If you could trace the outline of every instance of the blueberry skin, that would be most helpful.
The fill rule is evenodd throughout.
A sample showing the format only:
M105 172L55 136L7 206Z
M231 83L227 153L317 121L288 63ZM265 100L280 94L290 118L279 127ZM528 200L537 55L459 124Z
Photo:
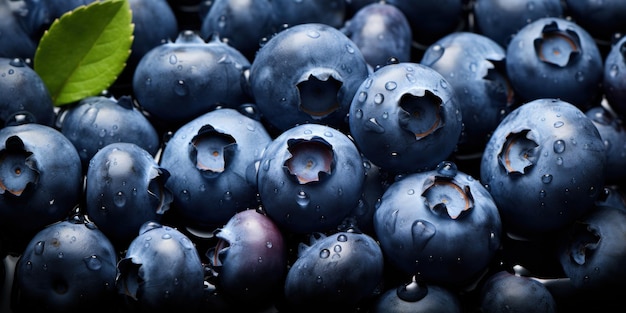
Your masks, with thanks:
M619 184L626 176L626 129L622 120L606 108L602 106L596 106L585 111L585 115L589 117L598 130L606 148L607 157L606 172L605 178L606 184Z
M53 126L56 117L51 96L46 86L41 78L24 60L17 58L0 58L0 127L28 123L37 123L49 126Z
M517 236L532 238L562 229L591 208L601 191L605 180L606 150L600 134L591 120L578 108L572 104L559 99L538 99L522 105L507 115L497 127L489 141L482 156L480 170L481 181L488 187L499 208L504 226L506 231Z
M505 49L493 40L483 35L469 32L454 32L438 40L426 49L420 63L430 67L437 71L447 80L457 93L457 97L463 116L463 129L458 145L459 153L471 153L482 152L489 136L505 115L509 113L515 105L515 95L505 71Z
M469 284L485 271L500 247L502 232L502 226L498 210L493 199L485 187L471 176L459 171L453 162L444 161L434 170L409 174L391 184L383 195L374 216L374 227L382 249L391 265L408 274L417 276L427 282L444 286L460 287Z
M383 278L383 267L384 259L382 251L376 241L368 235L357 232L338 232L327 236L317 233L311 235L309 245L301 243L299 247L298 256L289 269L285 280L284 293L287 307L299 312L319 312L330 307L335 311L351 310L366 298L372 295Z
M98 151L109 144L120 142L135 143L155 157L160 147L160 138L156 129L146 116L134 106L130 96L123 96L119 98L103 96L95 96L82 99L76 104L63 109L59 114L58 124L61 132L72 142L79 154L83 166L86 170L89 162Z
M228 44L239 51L251 61L254 59L256 53L260 47L263 39L271 36L276 30L277 23L276 14L272 1L268 0L240 1L238 0L217 0L212 3L206 15L202 16L202 24L200 29L200 33L203 38L210 38L216 34L223 40L227 40Z
M141 147L133 143L123 142L109 144L98 151L90 161L86 172L85 185L85 211L89 217L117 247L126 247L136 236L141 226L148 221L160 221L173 200L172 192L164 186L170 175L168 171L158 165L153 156Z
M240 52L215 37L206 43L196 32L185 30L180 32L175 41L162 44L152 49L142 57L135 71L133 79L133 89L135 97L140 106L158 121L168 126L179 126L202 114L219 107L236 107L250 100L244 90L243 73L250 65L249 61Z
M588 0L565 0L564 5L567 11L571 16L575 22L583 27L595 38L599 40L609 41L616 35L623 33L626 23L626 3L619 0L607 0L599 2Z
M625 59L626 51L626 37L623 37L612 45L604 61L603 82L603 91L606 99L611 108L622 118L626 118L626 63Z
M349 122L350 132L361 152L373 163L388 171L397 173L421 171L434 168L437 164L448 157L456 149L462 127L462 117L460 103L452 86L444 77L432 68L416 63L402 62L384 66L374 72L362 82L353 98L349 113Z
M549 17L563 17L563 7L560 0L542 0L538 1L518 0L474 0L473 10L476 27L476 31L492 39L503 47L507 47L510 40L517 32L527 24L540 18Z
M51 223L64 219L73 207L78 205L82 196L83 176L80 160L78 153L70 141L59 131L51 127L34 123L21 124L23 125L9 126L0 129L0 208L0 222L3 232L16 239L21 240L26 235L30 236L36 231Z
M13 308L19 308L21 312L80 312L89 306L101 309L114 308L113 303L116 296L115 287L117 272L117 253L113 245L105 235L92 223L79 219L67 219L49 225L37 232L26 246L16 264L14 286L14 299Z
M277 16L277 22L280 24L285 24L289 27L302 24L311 23L319 23L327 25L334 28L339 28L344 22L346 11L346 1L342 0L303 0L299 1L285 0L273 0L274 10Z
M425 0L420 1L408 0L390 0L386 2L397 7L405 14L411 25L413 37L414 41L421 44L428 45L442 37L458 29L464 22L464 0Z
M249 208L255 208L259 205L257 197L256 167L266 146L273 140L259 121L245 115L234 109L222 108L203 114L179 128L167 142L160 159L160 165L171 173L165 186L173 192L174 198L172 208L180 212L186 227L208 230L223 226L236 212Z
M517 32L508 45L506 51L506 68L508 76L517 95L522 102L526 102L541 98L558 98L571 103L584 110L598 102L601 91L601 84L604 70L603 59L596 43L589 33L579 25L563 18L553 17L547 17L538 19L526 25Z
M505 271L498 271L487 277L484 282L479 291L478 299L481 312L488 313L523 312L535 312L552 313L557 312L557 303L547 287L537 280L531 277L519 275Z
M445 287L424 282L419 282L414 280L387 290L378 297L373 305L372 313L382 313L386 312L390 313L417 312L444 313L459 313L463 312L461 302L459 296L450 289Z
M176 310L191 312L199 309L202 299L204 284L204 269L199 255L192 241L184 234L175 228L155 222L146 222L141 228L138 235L130 244L123 258L117 263L118 273L117 286L119 294L126 298L126 307L131 308L136 312L169 312Z
M299 124L310 123L326 124L336 128L345 128L350 104L359 86L369 73L369 68L358 47L345 35L337 29L327 25L316 23L306 23L290 27L274 35L258 52L250 68L249 78L250 90L260 111L266 122L281 132Z
M367 63L373 68L386 65L390 58L394 58L401 62L408 62L411 58L412 32L410 25L403 12L395 6L384 3L372 3L358 10L352 18L346 21L340 29L343 32L359 47Z
M276 298L281 292L287 270L287 247L281 231L275 223L263 213L253 209L238 212L222 227L217 229L214 233L219 242L207 252L210 261L209 266L213 270L218 281L217 286L218 292L226 294L233 305L242 309L247 308L263 307Z
M21 24L19 17L19 13L14 9L14 1L2 0L0 3L0 57L9 59L18 58L26 60L34 58L36 47L36 42L31 39L28 33Z
M626 229L626 212L623 208L601 203L575 222L563 232L562 243L557 251L563 270L573 286L582 290L605 290L615 288L622 290L625 285L626 271L622 265L626 257L626 250L622 244Z
M260 161L257 177L257 181L261 202L268 216L286 231L302 234L319 231L323 232L335 228L357 205L362 193L365 179L365 170L362 158L357 148L347 135L329 126L317 124L303 124L284 131L268 145Z
M87 5L98 0L66 0L62 1L52 0L24 0L24 11L19 16L20 22L35 44L37 44L44 33L51 25L55 19L59 18L64 14L77 8L83 5Z

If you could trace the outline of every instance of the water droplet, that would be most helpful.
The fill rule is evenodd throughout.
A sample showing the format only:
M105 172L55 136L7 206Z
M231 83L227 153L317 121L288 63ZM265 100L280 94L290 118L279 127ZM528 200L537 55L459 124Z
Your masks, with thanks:
M336 253L340 253L342 250L342 249L341 245L336 245L333 247L333 251Z
M413 195L415 193L414 189L408 189L407 194L409 195Z
M556 121L553 125L555 128L559 128L563 126L564 124L564 122L560 121Z
M329 131L325 131L327 132L324 132L324 136L329 137L333 137L333 133Z
M320 258L325 259L329 257L330 255L330 251L327 249L322 249L320 252L319 256Z
M114 196L113 200L116 206L121 207L123 207L126 203L126 198L125 194L121 191L118 191Z
M64 253L63 252L59 252L57 255L58 258L61 259L64 257Z
M392 91L396 89L397 87L397 83L394 82L394 81L390 81L385 84L385 89L390 90L388 91Z
M414 75L410 73L407 73L406 75L406 79L411 83L415 83L416 81L416 79Z
M346 49L348 53L353 54L355 51L354 47L352 45L348 44L346 44Z
M545 198L546 196L546 191L542 189L541 191L540 189L540 198Z
M348 238L347 237L345 234L340 234L339 236L338 234L337 241L342 242L346 242Z
M376 93L378 94L375 94L374 99L374 103L377 104L381 104L384 100L384 95L380 93Z
M268 248L272 248L273 246L272 242L271 241L267 241L266 243L266 247Z
M575 75L576 80L579 82L583 82L584 80L584 73L579 71Z
M190 200L190 193L187 189L183 189L182 191L181 189L180 196L181 200L188 201Z
M176 64L178 60L176 55L175 54L171 54L169 57L169 63L173 65L174 64Z
M188 88L186 84L185 84L183 80L178 80L175 86L174 87L174 92L179 96L186 96L188 93Z
M357 100L360 102L365 102L367 98L367 93L362 91L362 92L359 93Z
M440 79L440 86L444 89L446 89L448 86L447 80L446 82L443 78L441 81Z
M22 59L18 58L14 58L8 63L12 66L17 67L24 67L25 65L24 61Z
M320 33L319 32L314 30L311 30L307 32L307 36L311 38L318 38L320 37Z
M321 284L323 281L322 277L318 275L316 279L316 283Z
M226 191L224 194L224 200L228 201L232 200L232 193L230 191Z
M565 142L562 140L558 140L553 143L553 149L555 153L559 153L559 154L564 152L565 148Z
M554 177L550 174L544 174L541 179L543 183L547 184L551 182L553 178Z
M363 116L363 111L360 109L359 109L355 112L355 116L357 119L361 119Z
M308 194L304 191L300 191L297 195L296 200L297 204L302 208L306 208L309 204L310 202L310 198Z
M469 64L469 68L471 72L476 72L477 70L477 64L472 62L472 63Z
M617 64L612 64L609 71L609 75L614 78L618 76L619 72L619 68Z
M37 255L41 255L43 253L45 245L45 242L43 241L38 241L35 245L34 249L34 253Z
M147 77L144 83L146 87L149 87L151 85L152 81L152 79L148 77L148 79Z
M91 255L93 256L86 257L83 259L88 269L91 270L95 271L100 270L102 266L102 261L95 255Z
M562 165L563 163L563 158L561 157L557 157L556 160L556 164L558 165Z
M160 237L163 239L168 240L166 239L170 239L172 238L171 234L167 233L165 233Z

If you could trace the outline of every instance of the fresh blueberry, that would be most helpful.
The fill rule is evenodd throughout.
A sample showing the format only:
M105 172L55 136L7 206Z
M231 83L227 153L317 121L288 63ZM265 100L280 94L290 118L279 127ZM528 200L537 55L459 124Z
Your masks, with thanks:
M602 57L596 43L589 33L579 25L567 19L555 17L548 17L538 19L526 25L517 32L506 47L506 68L509 79L520 100L526 102L541 98L558 98L573 104L584 110L591 106L599 103L604 66Z
M412 33L410 25L403 12L395 6L383 2L366 5L358 11L351 19L346 21L340 30L346 34L360 49L367 63L373 68L380 66L384 66L390 58L394 58L401 62L408 62L411 58Z
M15 270L14 290L12 308L19 312L81 312L87 307L93 307L104 311L115 308L113 301L116 297L115 288L117 273L117 253L113 245L105 235L92 223L79 216L57 222L49 225L37 232L30 240L17 262Z
M435 284L455 287L466 286L482 275L495 256L500 246L502 227L498 209L492 197L480 181L458 170L454 163L444 160L434 170L409 174L391 184L382 197L374 216L374 226L378 240L389 264L410 275L416 275L418 280Z
M136 144L153 156L157 154L160 147L160 138L158 132L145 115L135 107L130 96L123 96L119 98L103 96L86 97L77 103L61 110L57 123L61 131L72 143L78 152L84 169L86 169L90 160L99 150L112 143L124 142Z
M459 140L457 153L481 153L490 135L505 115L511 111L516 103L513 91L505 71L505 49L493 40L486 36L470 32L454 32L440 39L428 47L419 63L430 67L437 71L447 80L457 93L457 100L461 108L463 124L463 130Z
M523 276L503 270L494 273L487 277L484 282L480 287L479 302L480 312L489 313L522 312L532 312L553 313L558 312L556 301L546 286L532 277Z
M462 125L461 108L454 89L443 76L433 69L424 65L408 62L400 62L381 67L361 83L353 98L349 113L349 123L350 133L363 155L373 163L387 171L396 172L413 172L434 168L437 164L451 155L456 148L461 133Z
M210 231L225 224L236 212L246 209L258 207L256 172L256 168L265 148L272 140L260 121L251 118L234 109L222 108L204 114L181 126L167 142L160 158L160 165L171 173L165 185L173 192L174 198L172 209L180 213L184 225L192 229Z
M458 294L451 289L434 284L418 281L413 278L410 282L404 283L399 286L389 289L384 292L378 297L373 305L372 313L392 313L415 312L446 313L459 313L463 312L463 308L461 300Z
M167 42L156 47L147 52L141 59L134 73L133 82L133 89L135 97L140 106L158 123L164 124L165 128L175 128L202 114L218 107L237 107L249 100L244 88L244 70L248 68L250 64L246 57L238 51L215 37L206 43L196 32L185 30L180 33L174 42Z
M83 175L80 160L78 153L70 141L59 131L51 127L35 123L28 123L14 126L6 126L0 130L0 224L5 235L18 241L29 238L37 231L49 224L64 219L73 208L78 205L82 196L83 186Z
M559 99L537 99L522 105L507 115L495 130L483 153L480 170L482 183L488 187L500 211L504 227L507 232L522 237L531 238L562 229L589 210L602 190L605 181L606 151L602 138L593 122L578 108L572 104Z
M626 118L626 36L616 41L611 47L605 58L603 76L603 89L604 95L610 106L621 118Z
M527 24L540 18L549 17L563 17L563 7L560 0L542 0L538 1L520 0L473 0L473 14L476 25L476 32L484 35L492 39L503 47L507 47L510 40L517 32Z
M137 235L140 228L145 222L152 221L160 222L163 214L168 210L173 198L171 191L164 186L169 176L169 172L159 166L152 155L134 143L119 142L109 144L97 152L90 161L86 172L85 185L85 211L88 216L117 247L126 247Z
M24 6L19 15L19 19L27 33L36 44L37 44L44 33L56 19L61 17L62 15L83 5L87 5L98 0L66 0L62 1L52 0L23 0Z
M232 217L226 225L216 230L215 235L218 239L217 244L208 251L209 265L217 282L217 291L227 295L234 308L245 309L257 309L272 303L282 291L283 284L287 270L287 247L283 235L277 225L268 217L260 211L251 209L239 212Z
M290 27L274 35L258 52L251 66L249 76L250 90L263 117L268 123L280 132L299 124L312 123L326 124L339 129L346 128L349 106L357 89L370 72L365 60L358 47L345 35L337 29L327 25L315 23L306 23Z
M19 58L0 58L0 127L28 123L36 123L49 126L53 126L56 117L51 96L46 86L40 76L23 60Z
M626 129L621 118L617 116L611 111L603 106L599 105L588 109L585 113L591 120L598 130L605 145L607 156L605 183L609 184L620 184L626 177Z
M606 0L602 1L586 0L565 0L563 4L568 14L572 17L573 21L585 28L594 38L603 41L610 41L613 36L623 34L626 27L626 2L619 0Z
M268 145L260 161L257 178L260 199L267 214L284 230L296 233L323 232L336 228L358 204L362 194L365 178L363 159L353 141L343 133L329 126L317 124L303 124L284 131Z
M118 262L117 266L119 273L117 280L118 291L125 301L125 307L136 312L170 312L178 310L185 312L193 312L200 308L204 285L204 268L199 255L192 241L184 234L175 228L155 222L146 222L141 228L138 235L130 244L123 258Z
M269 37L276 32L277 20L273 2L269 0L242 1L238 0L217 0L212 2L211 6L207 13L202 18L202 24L200 30L202 37L207 39L217 35L231 46L239 51L251 61L254 59L255 55L259 48L263 39Z
M0 57L9 59L18 58L26 60L32 60L36 50L36 42L30 37L27 29L21 24L20 13L23 9L23 3L20 1L1 0L0 3Z
M319 23L327 25L331 27L338 28L344 23L346 8L346 0L301 0L297 1L289 0L272 0L278 23L288 25L289 27L301 24L312 23Z
M413 37L414 41L424 45L428 45L442 37L458 29L465 23L464 0L424 0L420 1L404 0L389 0L385 2L396 6L405 14L411 25Z
M383 254L377 242L370 236L359 232L341 231L327 236L320 233L311 234L309 246L301 242L299 248L298 257L288 270L284 288L285 306L293 311L302 312L318 312L330 308L337 312L350 312L362 301L373 295L383 278Z

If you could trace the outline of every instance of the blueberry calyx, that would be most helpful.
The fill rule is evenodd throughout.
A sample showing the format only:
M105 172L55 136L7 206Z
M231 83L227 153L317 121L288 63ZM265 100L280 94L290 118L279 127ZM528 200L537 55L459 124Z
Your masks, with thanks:
M443 176L436 176L426 182L426 187L422 195L425 205L434 213L439 216L446 215L453 219L457 219L464 214L463 213L471 210L474 206L474 200L469 185L461 186L451 178Z
M520 132L511 133L506 137L506 141L502 149L498 155L498 159L502 167L504 167L508 174L517 174L522 175L535 164L536 160L535 150L539 146L529 135L531 131L527 129Z
M343 84L341 80L337 78L339 76L336 71L328 70L321 70L314 73L303 74L303 78L298 81L297 86L300 101L299 106L299 110L308 114L314 119L319 120L331 114L340 108L340 104L337 96Z
M235 139L231 135L221 132L210 125L204 125L193 138L190 142L190 157L193 163L196 164L196 168L201 171L204 177L211 178L215 178L224 171L234 156L237 144Z
M445 122L441 113L443 100L430 91L421 89L413 93L407 93L402 96L399 101L400 111L398 115L399 125L404 129L415 135L415 139L419 140L431 134L444 127ZM382 97L382 93L375 96L380 96Z
M322 138L314 135L310 140L304 139L289 139L287 143L290 156L284 163L284 167L289 174L296 178L299 184L304 184L321 181L332 173L334 165L334 154L332 145Z
M11 136L6 141L6 149L0 151L0 194L10 194L16 196L22 195L29 185L36 185L39 178L39 172L32 152L26 151L22 140L17 136Z
M157 199L159 204L156 211L157 214L164 214L170 207L170 205L173 201L173 194L170 189L165 186L167 180L171 175L167 169L161 168L154 168L151 173L150 181L148 185L148 194Z
M576 223L573 227L573 237L569 251L570 257L573 262L579 265L584 265L586 261L595 251L601 239L597 229L591 225L586 223Z
M572 30L560 30L556 22L552 22L552 23L545 25L542 31L541 37L534 40L534 44L535 50L540 60L547 63L555 65L559 67L564 67L573 62L581 53L581 45L580 40L576 32Z

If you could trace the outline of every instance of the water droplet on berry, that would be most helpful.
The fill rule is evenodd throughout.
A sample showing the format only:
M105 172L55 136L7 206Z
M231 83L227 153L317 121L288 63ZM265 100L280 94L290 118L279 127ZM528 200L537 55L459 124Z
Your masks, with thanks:
M308 194L304 191L300 191L297 195L296 198L296 202L301 208L305 208L309 205L310 201L310 198Z
M102 265L102 261L95 255L91 255L93 256L86 257L82 260L85 262L86 267L90 270L96 271L101 269Z
M555 153L559 153L559 154L564 152L565 148L565 142L562 140L556 140L553 145L553 149Z
M328 258L330 255L330 251L327 249L322 249L320 252L319 257L323 259Z
M392 91L396 89L397 87L397 83L393 81L390 81L385 84L385 89L388 89L386 90Z
M552 182L553 176L550 174L544 174L541 179L543 183L547 184L551 182Z
M38 241L35 245L34 249L34 253L37 255L41 255L43 253L45 245L45 242L43 241Z

